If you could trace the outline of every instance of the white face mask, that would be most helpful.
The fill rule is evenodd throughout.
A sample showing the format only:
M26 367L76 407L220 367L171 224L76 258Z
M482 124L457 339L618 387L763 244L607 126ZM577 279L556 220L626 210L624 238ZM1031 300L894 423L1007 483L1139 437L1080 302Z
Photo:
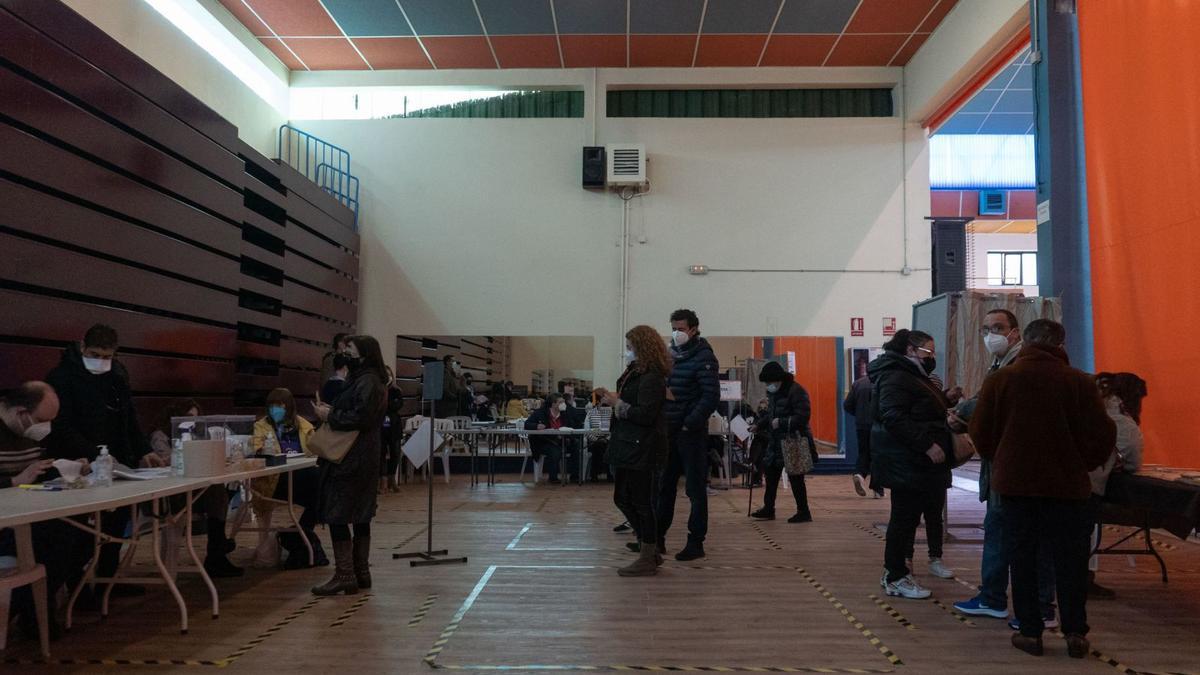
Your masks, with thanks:
M677 347L683 347L690 340L690 335L684 331L676 330L672 332L672 342Z
M1008 338L1004 335L989 333L984 338L985 347L989 354L999 356L1005 353L1009 346Z
M562 412L566 411L568 406L565 402L560 402L558 405L558 409L561 413Z
M779 391L780 385L777 383L771 383L766 386L766 391L770 393L775 393Z
M91 358L86 356L82 359L85 367L90 373L98 375L107 373L111 370L112 364L112 359Z
M453 372L457 374L461 372L461 364L454 362L451 367Z
M51 432L51 422L47 421L31 425L24 431L24 436L29 439L40 442Z
M626 348L624 355L624 361L627 366L633 363L636 359L635 353L632 349Z

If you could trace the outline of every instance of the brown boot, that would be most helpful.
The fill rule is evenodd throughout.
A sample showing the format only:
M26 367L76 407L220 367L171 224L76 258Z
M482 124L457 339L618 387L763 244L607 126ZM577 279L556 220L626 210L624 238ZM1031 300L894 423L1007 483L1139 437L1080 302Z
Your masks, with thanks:
M639 554L639 558L634 562L628 566L618 569L618 574L625 577L634 576L648 576L657 574L658 565L656 561L657 548L654 544L650 544L643 542Z
M353 537L353 569L355 578L359 589L370 589L372 584L369 567L370 537Z
M323 585L313 587L311 591L315 596L329 596L344 593L348 595L358 593L359 587L355 578L353 560L352 543L349 539L344 541L334 541L333 546L335 562L335 571L333 577Z

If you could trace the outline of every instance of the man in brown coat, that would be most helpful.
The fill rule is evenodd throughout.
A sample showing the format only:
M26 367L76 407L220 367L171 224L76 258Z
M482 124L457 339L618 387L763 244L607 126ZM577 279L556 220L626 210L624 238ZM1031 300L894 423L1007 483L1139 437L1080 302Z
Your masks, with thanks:
M1042 625L1038 597L1037 551L1040 542L1053 550L1062 627L1071 657L1082 658L1090 651L1086 613L1086 586L1089 540L1088 499L1091 491L1088 472L1104 463L1114 447L1115 432L1092 376L1071 367L1064 349L1065 330L1060 323L1037 319L1024 330L1024 346L1013 365L998 371L985 381L969 428L981 457L992 462L991 491L1003 497L1005 542L1012 565L1013 606L1021 629L1012 639L1015 647L1034 655L1042 655Z

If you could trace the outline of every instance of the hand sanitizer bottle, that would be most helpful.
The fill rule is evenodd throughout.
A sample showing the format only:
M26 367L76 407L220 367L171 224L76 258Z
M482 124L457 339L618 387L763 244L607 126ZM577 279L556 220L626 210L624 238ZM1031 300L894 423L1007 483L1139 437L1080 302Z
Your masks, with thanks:
M107 487L113 484L114 461L109 452L107 445L100 445L99 448L100 453L92 466L94 477L94 485L100 487Z

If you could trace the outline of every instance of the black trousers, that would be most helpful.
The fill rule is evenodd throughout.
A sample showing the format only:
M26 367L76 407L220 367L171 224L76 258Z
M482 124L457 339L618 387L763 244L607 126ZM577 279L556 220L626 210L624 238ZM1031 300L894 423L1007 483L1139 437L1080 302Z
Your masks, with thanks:
M674 519L674 510L680 477L685 477L685 490L691 504L688 526L688 543L702 544L706 538L708 526L707 484L708 458L706 445L707 431L678 430L671 433L669 440L670 446L666 465L662 473L656 509L658 537L663 540Z
M615 468L614 502L625 517L642 543L653 544L658 542L657 525L654 509L654 471L619 468Z
M781 480L781 475L785 472L782 466L769 466L765 468L766 480L763 502L766 511L774 513L778 488ZM804 475L788 475L789 482L796 505L797 514L811 517L807 497L807 490Z
M855 473L861 476L871 476L871 427L856 427L856 432L858 452L856 463Z
M911 573L906 561L914 547L915 536L922 514L936 508L940 521L941 505L945 498L945 487L925 490L902 488L893 488L891 492L891 511L886 533L885 554L885 566L889 583L896 581ZM938 533L937 537L939 548L942 537Z
M936 499L932 496L924 504L922 514L925 524L926 533L928 541L928 554L931 559L943 557L943 547L945 536L945 527L944 510L946 502L946 490L941 490ZM914 556L915 543L907 550L907 559L911 560Z
M1043 628L1038 591L1038 545L1050 547L1053 559L1062 633L1085 635L1089 632L1086 610L1087 588L1087 563L1090 552L1090 518L1088 501L1004 495L1005 545L1011 564L1013 607L1022 635L1040 638Z

